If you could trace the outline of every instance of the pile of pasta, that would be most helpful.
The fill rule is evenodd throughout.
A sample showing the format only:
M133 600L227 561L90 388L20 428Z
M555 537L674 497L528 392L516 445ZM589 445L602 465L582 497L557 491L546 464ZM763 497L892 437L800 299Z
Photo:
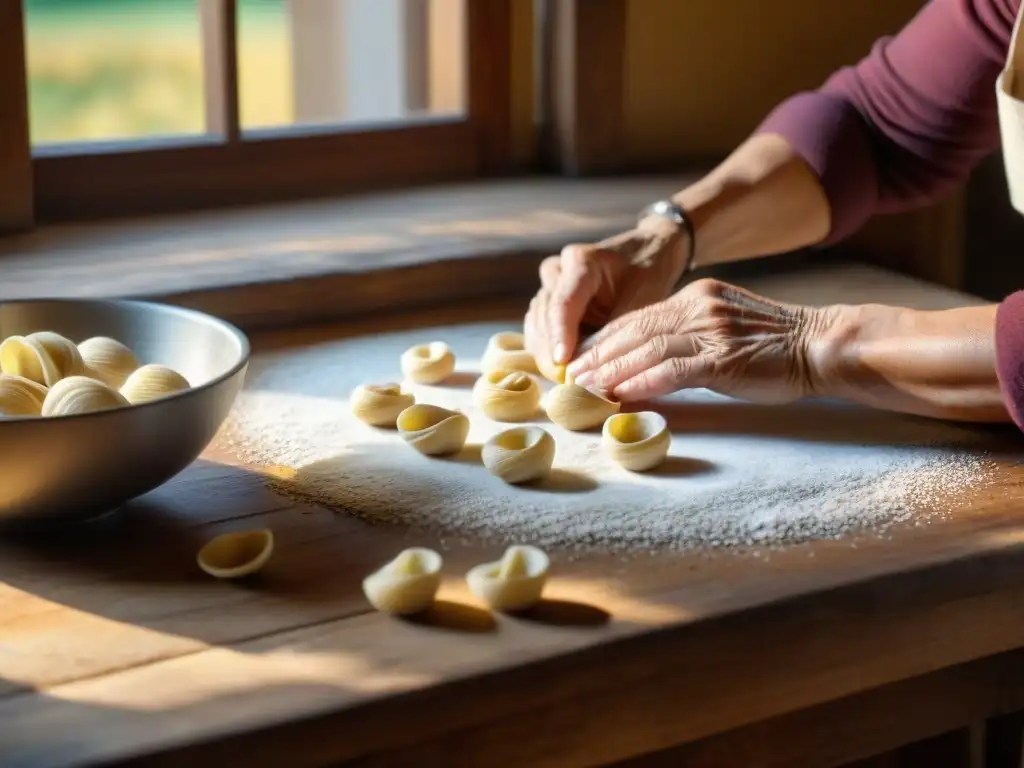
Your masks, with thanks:
M606 393L590 391L567 379L564 365L539 364L525 348L522 333L504 332L492 336L482 358L481 375L473 387L474 402L487 417L500 422L526 422L534 419L542 405L542 391L533 374L540 374L555 383L542 407L550 421L570 431L584 431L601 427L602 443L608 456L624 468L637 472L653 469L666 459L672 439L665 419L657 412L620 413L620 404ZM354 415L371 426L395 428L408 445L428 456L450 455L463 449L471 426L466 414L427 403L417 403L414 395L395 382L362 385L353 392L350 402ZM512 485L540 480L550 472L555 456L555 441L548 431L536 424L527 424L497 433L482 446L481 461L492 474ZM440 340L407 349L400 362L404 377L415 384L442 384L455 370L455 356L449 346Z
M52 330L33 333L7 337L0 345L0 419L65 416L106 410L149 402L191 388L186 378L168 367L154 364L141 365L133 351L121 342L109 337L92 337L77 344Z

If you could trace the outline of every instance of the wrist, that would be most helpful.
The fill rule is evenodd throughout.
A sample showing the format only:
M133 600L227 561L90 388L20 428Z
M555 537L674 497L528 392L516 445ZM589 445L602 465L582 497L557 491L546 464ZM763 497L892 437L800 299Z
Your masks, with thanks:
M635 231L652 244L650 251L658 254L659 260L664 260L667 270L671 273L672 285L682 276L690 251L691 244L689 235L684 226L664 216L652 214L642 217L637 223Z
M810 393L817 397L849 399L861 402L870 393L875 376L872 361L877 345L898 336L897 329L911 310L879 305L833 305L811 309L802 344Z

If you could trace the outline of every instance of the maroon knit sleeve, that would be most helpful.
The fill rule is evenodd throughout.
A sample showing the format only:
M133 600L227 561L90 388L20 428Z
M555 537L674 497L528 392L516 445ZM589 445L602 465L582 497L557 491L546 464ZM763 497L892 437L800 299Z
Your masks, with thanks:
M1006 406L1016 424L1024 430L1024 291L1019 291L1006 298L997 309L996 334L997 373Z
M999 139L994 83L1005 61L1019 0L931 0L897 35L879 40L865 59L832 75L819 91L798 94L777 107L758 128L758 132L783 135L820 178L831 205L832 223L828 244L851 234L873 214L904 210L933 202L965 179L979 161L997 147Z

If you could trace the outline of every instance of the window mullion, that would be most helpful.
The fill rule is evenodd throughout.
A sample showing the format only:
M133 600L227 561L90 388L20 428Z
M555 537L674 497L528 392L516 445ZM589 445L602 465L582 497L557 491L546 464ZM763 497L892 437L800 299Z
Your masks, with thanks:
M22 2L0 2L0 231L11 232L30 228L33 223L33 186L29 118L24 12Z
M224 137L226 143L234 143L240 140L241 135L239 97L237 0L200 0L199 6L203 45L204 78L207 132Z

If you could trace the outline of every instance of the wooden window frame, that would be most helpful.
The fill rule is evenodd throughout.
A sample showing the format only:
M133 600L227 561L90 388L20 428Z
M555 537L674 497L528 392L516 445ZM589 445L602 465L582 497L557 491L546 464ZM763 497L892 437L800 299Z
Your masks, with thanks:
M542 110L541 151L545 165L558 172L572 176L602 175L629 170L625 141L625 98L628 0L542 0L540 57L542 73L540 77Z
M33 177L30 145L26 63L23 35L23 10L20 2L0 2L0 105L0 232L19 231L30 227L33 220Z
M239 125L237 61L237 0L200 0L208 63L206 80L209 133L170 141L115 141L36 148L33 154L28 141L28 102L24 55L24 16L21 2L0 3L0 89L4 94L0 126L0 228L16 231L34 222L149 214L229 205L258 203L501 174L511 166L511 59L512 0L465 0L466 114L453 117L433 117L382 124L357 124L242 131Z

